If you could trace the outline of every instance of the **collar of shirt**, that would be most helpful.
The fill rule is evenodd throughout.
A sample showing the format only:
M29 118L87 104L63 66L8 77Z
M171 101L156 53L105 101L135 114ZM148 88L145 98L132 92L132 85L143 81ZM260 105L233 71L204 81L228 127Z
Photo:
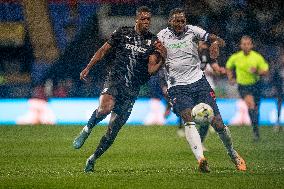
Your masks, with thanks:
M170 26L168 26L169 31L177 38L180 39L182 39L186 33L188 29L188 26L186 25L183 32L179 34L175 32L173 28Z

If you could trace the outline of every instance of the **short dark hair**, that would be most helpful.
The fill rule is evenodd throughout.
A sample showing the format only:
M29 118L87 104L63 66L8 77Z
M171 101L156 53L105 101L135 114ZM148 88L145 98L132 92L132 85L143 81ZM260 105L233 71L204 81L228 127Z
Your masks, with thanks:
M248 39L249 41L250 39L253 44L253 40L252 37L248 35L243 35L245 36L242 36L240 41L243 40Z
M185 14L185 10L182 8L175 8L171 10L169 14L169 19L171 19L171 18L174 14L183 13Z
M136 12L136 16L142 12L146 12L151 13L151 9L146 6L142 6L138 8L137 8Z

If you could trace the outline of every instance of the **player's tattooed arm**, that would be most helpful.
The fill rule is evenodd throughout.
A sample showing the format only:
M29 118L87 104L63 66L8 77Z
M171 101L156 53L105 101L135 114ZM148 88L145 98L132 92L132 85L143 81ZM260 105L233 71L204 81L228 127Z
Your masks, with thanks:
M209 34L209 40L210 44L209 51L210 57L212 60L216 60L217 59L219 55L219 50L220 52L219 48L221 47L224 47L225 45L225 41L217 36L213 34Z
M89 73L90 69L99 61L100 61L111 48L111 45L110 44L106 42L94 55L91 59L90 61L80 74L80 79L86 81L86 78Z
M165 48L160 40L158 40L154 42L155 50L160 56L162 59L162 61L166 61L165 60L167 56L167 52L166 48Z
M149 56L148 69L149 74L153 75L164 65L166 57L167 57L167 51L166 49L158 39L154 44L155 48L154 54L153 54Z

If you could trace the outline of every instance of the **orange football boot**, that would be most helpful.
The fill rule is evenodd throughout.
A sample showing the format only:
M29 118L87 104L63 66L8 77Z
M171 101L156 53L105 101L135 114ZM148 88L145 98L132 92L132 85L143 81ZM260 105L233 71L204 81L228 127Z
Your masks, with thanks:
M237 156L234 160L233 158L233 162L235 165L237 170L242 171L246 171L247 169L245 160L239 155L237 155Z
M202 159L198 161L199 167L199 171L203 173L209 173L210 171L207 160L204 158L202 158Z

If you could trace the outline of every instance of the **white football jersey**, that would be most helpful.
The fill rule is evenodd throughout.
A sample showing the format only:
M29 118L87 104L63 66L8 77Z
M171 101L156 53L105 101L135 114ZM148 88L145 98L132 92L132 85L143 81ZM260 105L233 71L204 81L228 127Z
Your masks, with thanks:
M207 41L208 33L200 27L189 25L187 25L184 33L180 36L176 36L173 31L169 28L164 29L160 31L157 35L159 39L167 49L167 57L166 61L167 79L168 88L179 85L187 85L195 82L202 78L203 72L200 68L200 59L198 53L198 42L201 40Z

